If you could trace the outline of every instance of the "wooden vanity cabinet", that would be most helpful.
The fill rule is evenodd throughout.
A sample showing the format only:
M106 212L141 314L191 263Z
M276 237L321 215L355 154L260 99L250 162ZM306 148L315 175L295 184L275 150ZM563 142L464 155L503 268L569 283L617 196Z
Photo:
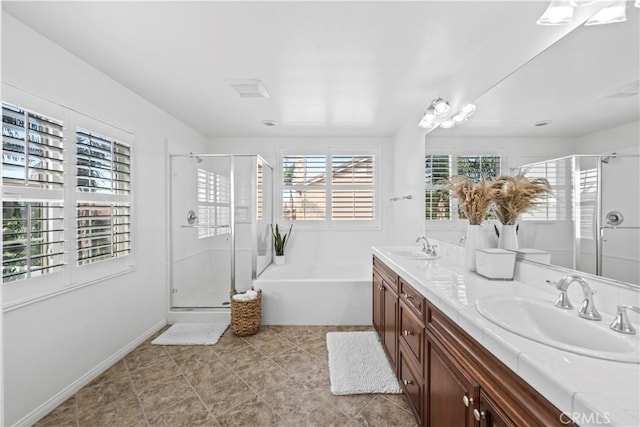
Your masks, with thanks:
M559 410L499 360L382 262L373 256L373 322L419 424L431 427L456 426L470 427L563 426L567 420Z
M379 259L373 256L373 324L380 337L386 352L396 372L398 371L398 335L399 301L397 292L398 286L398 276L383 263Z
M475 425L474 413L475 403L479 400L480 388L477 382L464 370L434 342L427 342L428 359L428 382L426 400L426 425L433 426L450 426L471 427Z

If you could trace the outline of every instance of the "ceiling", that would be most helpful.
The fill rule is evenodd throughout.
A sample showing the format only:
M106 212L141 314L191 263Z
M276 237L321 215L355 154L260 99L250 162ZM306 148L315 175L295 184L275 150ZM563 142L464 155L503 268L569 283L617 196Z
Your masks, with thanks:
M428 1L352 2L306 1L268 2L174 1L154 2L2 2L3 10L206 136L392 136L407 120L418 122L429 101L438 95L448 99L455 109L474 100L573 29L578 24L559 27L541 27L534 24L548 4L540 1ZM532 103L541 85L554 94L558 77L534 72L538 84L515 92L508 86L501 95L484 94L475 117L455 131L473 131L472 123L508 122L514 96L525 104ZM260 79L271 96L264 99L241 98L225 82L230 79ZM559 58L580 58L586 46ZM527 112L526 120L553 118ZM268 128L260 123L264 120L276 120L279 126ZM487 132L487 126L478 126L475 132ZM635 60L637 68L637 30Z

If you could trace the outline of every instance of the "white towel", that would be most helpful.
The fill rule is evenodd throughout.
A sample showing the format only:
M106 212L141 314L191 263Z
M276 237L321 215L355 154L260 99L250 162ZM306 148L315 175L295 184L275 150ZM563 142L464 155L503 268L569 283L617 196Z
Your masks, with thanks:
M232 297L234 301L240 301L245 302L257 299L258 295L259 294L255 291L253 290L249 290L244 293L236 294Z

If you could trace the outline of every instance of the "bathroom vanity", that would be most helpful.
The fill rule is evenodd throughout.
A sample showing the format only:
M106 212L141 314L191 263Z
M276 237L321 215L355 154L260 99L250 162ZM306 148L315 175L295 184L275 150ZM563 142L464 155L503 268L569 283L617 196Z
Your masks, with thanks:
M519 281L490 281L468 271L456 261L455 249L440 259L426 260L404 255L410 254L410 250L398 248L373 248L373 322L419 424L423 426L468 426L639 425L638 407L640 372L637 335L618 337L614 331L606 330L614 315L604 314L595 334L612 334L612 343L621 338L623 356L585 349L587 356L539 342L504 329L481 314L480 309L489 310L482 302L513 301L513 311L517 312L523 302L540 302L542 314L555 322L555 309L562 316L569 316L568 327L573 326L573 317L582 322L591 321L578 318L576 311L566 312L553 305L557 292L547 284L529 285ZM568 331L569 335L583 333L579 331ZM565 325L559 324L554 327L561 330ZM595 327L595 322L586 326Z

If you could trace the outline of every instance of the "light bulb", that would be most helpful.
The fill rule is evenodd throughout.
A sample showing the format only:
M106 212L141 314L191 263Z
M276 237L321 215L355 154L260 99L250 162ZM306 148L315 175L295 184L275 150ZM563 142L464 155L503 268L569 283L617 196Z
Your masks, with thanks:
M459 124L464 122L467 121L467 115L462 112L460 112L456 114L450 119L456 124Z
M450 111L450 106L448 102L441 98L437 98L432 104L434 110L437 117L440 117L446 114Z
M598 12L588 20L584 25L587 26L608 24L613 23L617 23L626 21L626 0L619 0L606 7Z
M465 114L468 117L475 113L476 109L476 106L473 104L468 104L463 107L462 106L461 112Z
M449 119L442 122L440 125L441 128L447 129L455 127L455 123L453 120Z
M552 0L546 10L536 23L539 25L560 25L568 23L573 16L573 7L567 1L559 0Z

